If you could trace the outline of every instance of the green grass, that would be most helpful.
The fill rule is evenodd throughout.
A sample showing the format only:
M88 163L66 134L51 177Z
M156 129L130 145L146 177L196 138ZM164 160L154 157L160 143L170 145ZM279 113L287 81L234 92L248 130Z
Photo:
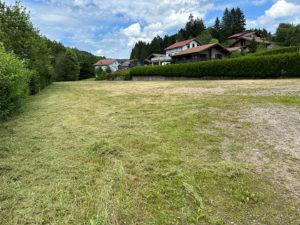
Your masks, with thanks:
M217 81L115 82L75 82L55 83L38 95L29 98L23 112L0 125L0 224L232 224L299 224L299 162L299 158L291 156L290 152L280 151L270 143L261 138L262 132L246 113L250 112L253 107L286 110L296 115L300 112L299 89L294 90L300 83L299 79L293 80ZM287 168L287 175L293 180L287 180L273 171L277 168ZM295 91L284 96L279 92L288 88ZM254 159L254 151L260 151L260 157ZM299 128L299 124L290 119L293 126ZM261 95L252 95L252 89L257 93L261 91ZM287 121L277 121L280 126L281 122L286 125Z

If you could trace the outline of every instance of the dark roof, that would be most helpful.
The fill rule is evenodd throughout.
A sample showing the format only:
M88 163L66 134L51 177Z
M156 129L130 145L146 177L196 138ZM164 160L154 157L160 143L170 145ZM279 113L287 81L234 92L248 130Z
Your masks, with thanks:
M96 66L102 66L109 65L118 60L116 59L101 59L103 60L99 60L96 64L93 65Z
M178 53L172 56L174 56L174 57L183 55L187 55L188 54L201 52L213 47L217 47L221 48L225 51L229 53L229 52L226 48L221 45L217 43L211 43L213 44L209 44L196 47L187 49Z
M193 41L195 41L199 43L200 45L201 43L195 38L187 40L184 41L178 42L177 42L166 48L163 50L168 50L176 48L182 47L188 44Z

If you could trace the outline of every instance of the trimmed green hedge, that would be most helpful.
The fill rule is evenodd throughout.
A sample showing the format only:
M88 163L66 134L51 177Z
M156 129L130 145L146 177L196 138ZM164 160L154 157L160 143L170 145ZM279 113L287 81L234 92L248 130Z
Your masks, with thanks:
M289 53L293 53L300 52L300 47L298 46L294 46L290 47L285 47L273 49L262 51L256 53L250 54L248 55L254 56L258 56L271 55L282 54Z
M4 48L0 46L0 121L5 119L20 108L28 95L29 91L29 82L33 72L25 68L24 61L20 61L13 53L6 53Z
M282 54L267 56L262 56L252 57L248 56L237 58L192 63L161 66L136 67L131 69L130 74L132 76L142 76L149 75L153 76L158 75L158 76L181 77L181 76L198 78L207 77L220 78L224 77L233 78L276 78L281 76L290 77L300 77L300 53L290 53L286 54Z

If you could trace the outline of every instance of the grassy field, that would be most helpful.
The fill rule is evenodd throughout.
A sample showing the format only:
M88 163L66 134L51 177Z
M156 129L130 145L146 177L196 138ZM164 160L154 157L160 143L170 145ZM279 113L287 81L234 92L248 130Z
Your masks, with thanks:
M199 81L123 82L98 82L94 81L55 83L38 95L29 98L23 112L6 122L0 124L0 224L204 224L300 224L300 79L288 80Z

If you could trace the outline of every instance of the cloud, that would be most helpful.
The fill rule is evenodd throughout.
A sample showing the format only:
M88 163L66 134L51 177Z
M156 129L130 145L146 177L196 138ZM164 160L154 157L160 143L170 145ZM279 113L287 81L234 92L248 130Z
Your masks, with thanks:
M255 0L251 2L253 3L252 4L257 6L265 4L267 1L268 0Z
M280 0L274 4L270 9L265 12L266 16L270 17L276 19L274 18L286 17L290 17L298 14L299 16L300 10L300 5L297 5L291 2L287 2L286 0Z
M279 23L285 22L286 23L299 23L300 19L300 3L299 1L291 0L277 0L270 8L265 11L264 15L260 16L255 20L247 20L247 27L250 28L265 28L271 31L271 32L275 32L277 27L278 27Z

